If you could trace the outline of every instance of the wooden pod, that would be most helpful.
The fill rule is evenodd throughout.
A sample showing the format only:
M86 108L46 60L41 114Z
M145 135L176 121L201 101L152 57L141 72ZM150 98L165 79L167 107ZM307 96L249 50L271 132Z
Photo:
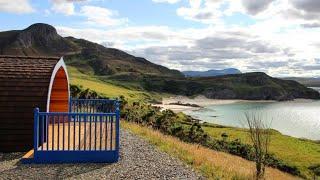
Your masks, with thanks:
M15 56L0 56L0 152L26 151L32 149L33 145L33 110L35 107L39 107L41 111L54 112L68 112L69 104L69 98L70 94L69 89L69 81L66 66L62 58L54 57L37 57Z

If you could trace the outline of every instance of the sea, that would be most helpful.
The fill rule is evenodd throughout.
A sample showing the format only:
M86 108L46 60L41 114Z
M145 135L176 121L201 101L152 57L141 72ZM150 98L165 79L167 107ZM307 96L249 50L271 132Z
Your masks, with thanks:
M185 110L183 112L195 118L208 122L222 125L238 127L247 127L245 121L246 120L245 116L246 114L258 116L269 126L273 129L277 130L283 134L295 137L316 140L320 140L320 100L313 100L297 99L299 100L281 102L253 101L234 102L229 104L209 105L197 110ZM316 88L312 87L320 92L320 87Z

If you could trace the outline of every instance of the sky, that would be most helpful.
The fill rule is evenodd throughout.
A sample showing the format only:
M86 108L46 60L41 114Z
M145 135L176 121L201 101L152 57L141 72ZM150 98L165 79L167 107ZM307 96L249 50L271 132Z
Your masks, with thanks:
M261 71L277 77L286 77L290 76L303 77L320 77L320 0L18 0L12 1L0 0L0 31L16 29L23 29L34 23L47 23L55 27L60 35L86 39L103 45L107 47L118 48L136 56L144 57L150 61L173 69L202 71L212 69L237 68L243 72Z

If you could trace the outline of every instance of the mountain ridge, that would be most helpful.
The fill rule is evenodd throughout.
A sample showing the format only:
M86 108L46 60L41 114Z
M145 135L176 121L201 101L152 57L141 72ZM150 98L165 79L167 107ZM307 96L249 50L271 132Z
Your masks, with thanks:
M213 69L205 71L182 71L183 74L187 77L207 77L218 76L232 74L239 74L243 73L239 70L235 68L225 68L227 69L223 69L219 70Z

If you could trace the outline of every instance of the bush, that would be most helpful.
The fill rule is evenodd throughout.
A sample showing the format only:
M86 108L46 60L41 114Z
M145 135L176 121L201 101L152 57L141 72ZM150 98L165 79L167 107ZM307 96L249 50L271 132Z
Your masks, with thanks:
M314 164L316 165L309 166L308 169L312 171L314 175L314 179L316 179L315 175L316 176L320 176L320 164Z
M100 94L95 91L91 90L87 88L88 89L84 89L82 86L74 85L70 85L71 97L75 98L84 99L107 99L109 98L105 96Z
M276 168L282 171L287 172L291 174L300 176L301 174L301 173L296 166L294 166L287 164L281 160L276 158L273 154L267 154L267 164L268 166Z

